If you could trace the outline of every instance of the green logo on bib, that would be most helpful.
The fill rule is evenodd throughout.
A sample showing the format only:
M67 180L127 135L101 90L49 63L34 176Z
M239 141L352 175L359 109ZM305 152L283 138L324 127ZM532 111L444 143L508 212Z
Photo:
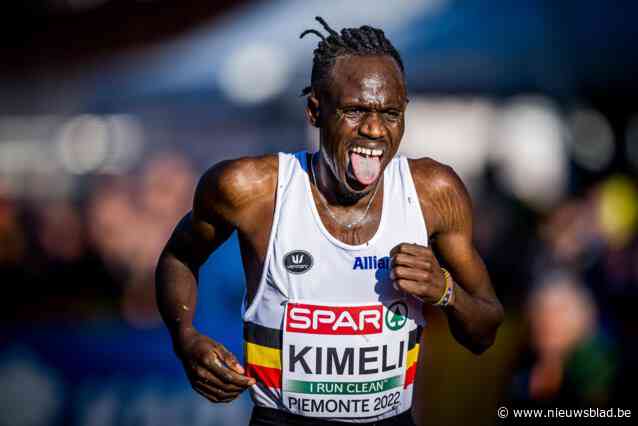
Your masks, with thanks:
M403 327L407 321L408 310L407 305L403 302L395 302L388 308L386 312L385 319L386 324L390 330L396 331Z

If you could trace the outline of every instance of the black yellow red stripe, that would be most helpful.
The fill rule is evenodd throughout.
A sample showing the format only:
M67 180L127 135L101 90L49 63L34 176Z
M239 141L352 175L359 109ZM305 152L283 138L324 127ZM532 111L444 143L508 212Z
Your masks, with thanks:
M273 388L281 388L281 331L276 329L266 327L250 322L244 322L245 358L247 375L254 378L266 386Z
M417 363L420 346L418 343L413 348L408 351L406 365L407 368L405 376L404 388L406 388L410 385L414 383L415 378L416 374Z
M422 328L423 327L419 326L410 332L408 346L408 351L406 363L406 371L404 384L404 388L406 388L414 383L416 375L416 371L419 351L420 349L420 344L419 344L422 332Z

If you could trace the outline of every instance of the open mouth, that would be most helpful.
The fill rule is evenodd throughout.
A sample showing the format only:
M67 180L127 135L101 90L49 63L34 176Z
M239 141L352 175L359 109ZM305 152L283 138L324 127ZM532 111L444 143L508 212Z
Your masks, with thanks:
M379 177L381 170L381 162L384 151L383 149L369 148L361 146L354 146L349 151L348 155L350 159L347 170L347 176L351 182L349 183L354 183L353 188L359 190L363 189L376 181Z

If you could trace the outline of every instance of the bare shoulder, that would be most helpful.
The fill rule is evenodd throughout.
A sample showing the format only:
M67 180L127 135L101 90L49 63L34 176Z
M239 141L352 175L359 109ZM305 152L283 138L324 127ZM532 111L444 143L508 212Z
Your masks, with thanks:
M430 158L423 158L408 160L413 178L419 194L423 193L432 196L442 196L452 192L458 192L467 193L465 186L456 172L449 166Z
M469 224L471 227L472 214L471 199L463 182L453 168L430 158L422 158L409 160L410 169L420 201L429 229L434 232L457 230L464 228Z
M194 204L194 211L200 217L215 213L230 220L244 211L252 209L274 200L277 181L278 157L275 153L263 156L255 157L243 157L238 159L222 161L209 168L201 178L197 186Z

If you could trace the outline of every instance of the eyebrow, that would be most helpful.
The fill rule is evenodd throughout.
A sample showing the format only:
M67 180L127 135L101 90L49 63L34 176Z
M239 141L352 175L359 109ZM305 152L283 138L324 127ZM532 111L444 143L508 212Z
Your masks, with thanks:
M403 104L394 104L394 103L387 105L383 105L379 107L373 106L367 103L349 100L337 106L338 109L352 108L356 108L368 110L374 110L385 111L394 109L399 110L403 109Z

